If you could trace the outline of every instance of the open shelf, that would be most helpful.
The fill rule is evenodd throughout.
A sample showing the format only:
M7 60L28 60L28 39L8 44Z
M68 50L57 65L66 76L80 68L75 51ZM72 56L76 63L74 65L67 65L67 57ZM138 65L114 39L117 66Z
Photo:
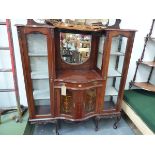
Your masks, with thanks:
M73 82L77 83L79 82L82 83L89 82L99 80L103 80L102 78L97 71L93 70L61 70L63 71L58 71L57 74L57 79L56 77L55 81L61 81L75 83Z
M111 86L112 87L108 87L107 86L105 95L108 96L117 96L118 95L118 91L115 89L117 88L115 88Z
M35 100L46 99L50 99L50 95L49 90L34 90L33 92L33 96Z
M48 79L49 77L48 72L41 72L37 71L39 72L31 72L31 79Z
M29 53L28 56L35 57L47 57L48 56L47 53Z
M149 91L155 92L155 85L153 85L149 83L145 82L134 82L134 84L133 85L142 89Z
M117 52L111 52L110 55L123 56L125 55L125 53Z
M140 62L138 63L143 64L150 67L155 67L155 61L142 61L144 62Z
M121 73L114 69L115 68L110 68L108 71L108 77L121 77Z

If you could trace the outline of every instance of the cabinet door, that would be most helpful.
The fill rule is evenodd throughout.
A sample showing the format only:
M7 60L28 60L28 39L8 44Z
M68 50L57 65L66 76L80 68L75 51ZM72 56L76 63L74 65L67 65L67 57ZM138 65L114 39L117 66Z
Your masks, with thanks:
M105 95L103 103L101 107L101 111L105 113L114 112L119 112L121 108L121 104L123 96L126 80L129 64L131 53L133 43L134 33L135 32L127 32L129 31L124 32L117 30L119 31L115 31L109 32L108 37L105 39L108 39L111 46L110 46L106 49L104 49L105 53L103 53L106 58L108 58L107 61L108 64L106 68L104 67L105 74L104 72L104 74L106 78L106 84Z
M26 89L27 93L27 97L29 105L30 114L30 118L51 117L53 114L53 104L51 104L51 102L53 95L51 90L50 89L50 79L54 73L52 73L52 67L51 60L50 60L52 56L52 43L53 45L52 37L52 33L50 29L44 28L24 28L20 30L20 36L19 38L21 43L20 45L22 46L21 51L23 63L23 67L25 79Z
M84 117L88 117L96 113L97 107L97 102L98 94L97 92L98 88L90 88L92 89L85 90L84 93L84 98L83 105L84 105L83 109L84 113Z
M66 90L66 95L61 95L61 89L59 88L55 88L55 92L54 90L55 96L55 116L62 118L70 119L74 119L75 117L75 102L74 97L75 99L75 95L74 91L73 91L69 89Z

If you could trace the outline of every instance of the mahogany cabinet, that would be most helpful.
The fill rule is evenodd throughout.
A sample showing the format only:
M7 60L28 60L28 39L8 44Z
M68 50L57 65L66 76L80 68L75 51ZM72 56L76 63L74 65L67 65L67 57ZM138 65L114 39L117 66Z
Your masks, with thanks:
M106 117L113 117L117 118L114 125L115 129L121 113L121 106L123 95L132 49L135 34L135 30L111 29L98 29L100 30L92 29L79 29L67 27L57 27L46 25L17 25L17 26L21 55L24 75L26 91L29 109L29 121L34 122L44 122L42 123L53 121L56 123L61 119L73 121L82 121L94 117L96 121L96 129L98 129L98 125L99 119Z

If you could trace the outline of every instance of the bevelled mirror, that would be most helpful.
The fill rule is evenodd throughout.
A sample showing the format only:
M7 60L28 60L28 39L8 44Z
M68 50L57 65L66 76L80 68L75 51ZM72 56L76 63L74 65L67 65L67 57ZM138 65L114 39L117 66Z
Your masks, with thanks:
M80 34L66 33L62 33L61 31L60 36L60 51L62 60L69 64L81 64L85 62L89 59L91 50L91 35Z

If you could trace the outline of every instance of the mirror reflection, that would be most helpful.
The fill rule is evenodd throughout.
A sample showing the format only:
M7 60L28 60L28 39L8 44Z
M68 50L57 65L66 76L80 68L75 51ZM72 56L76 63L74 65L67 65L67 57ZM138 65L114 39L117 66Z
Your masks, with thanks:
M83 63L87 61L90 55L91 49L91 35L78 34L66 33L60 33L60 47L61 57L66 63L73 64L79 64Z

